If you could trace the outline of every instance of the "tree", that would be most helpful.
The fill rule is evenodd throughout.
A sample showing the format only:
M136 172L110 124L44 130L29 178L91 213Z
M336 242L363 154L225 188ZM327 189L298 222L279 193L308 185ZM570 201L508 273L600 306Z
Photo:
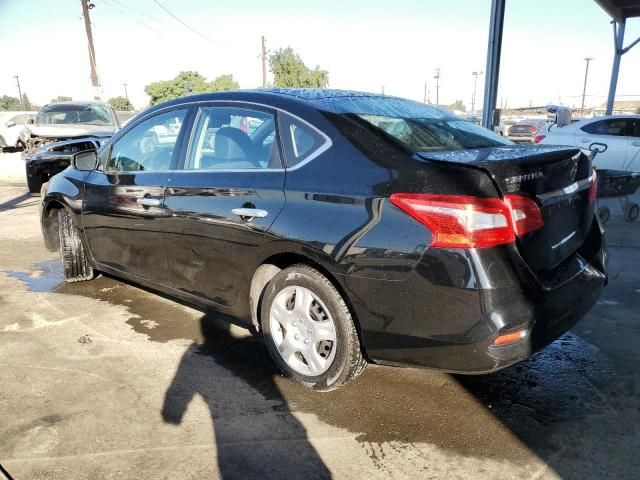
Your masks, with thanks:
M322 70L317 65L313 71L307 67L302 60L299 55L295 53L291 47L284 49L280 49L269 56L270 68L274 75L274 86L279 87L308 88L326 88L329 82L328 71Z
M58 96L58 97L51 100L51 102L57 102L72 101L72 97L64 96Z
M0 111L16 111L21 109L20 102L18 98L10 96L4 95L0 99Z
M150 104L153 105L168 100L192 94L221 91L235 90L239 88L239 84L234 80L232 75L228 74L219 76L210 82L206 81L205 77L194 71L182 72L172 80L153 82L145 87L145 91L150 97Z
M22 96L22 103L24 110L32 110L33 107L29 99L26 94L27 93L23 93Z
M130 111L134 110L132 103L126 98L121 96L117 96L112 98L108 100L108 102L114 110L119 111Z
M455 102L447 106L451 109L460 111L465 112L466 112L466 108L462 100L456 100Z

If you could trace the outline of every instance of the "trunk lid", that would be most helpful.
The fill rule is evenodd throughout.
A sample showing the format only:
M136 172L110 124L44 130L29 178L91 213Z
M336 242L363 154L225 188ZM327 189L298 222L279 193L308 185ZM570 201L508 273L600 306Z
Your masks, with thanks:
M541 211L544 221L543 227L518 238L517 245L521 255L534 272L551 270L575 253L584 243L594 217L594 204L588 200L592 172L591 158L575 148L536 145L532 146L509 146L450 152L422 152L417 154L420 158L431 161L466 165L483 171L490 176L502 195L517 194L533 198Z

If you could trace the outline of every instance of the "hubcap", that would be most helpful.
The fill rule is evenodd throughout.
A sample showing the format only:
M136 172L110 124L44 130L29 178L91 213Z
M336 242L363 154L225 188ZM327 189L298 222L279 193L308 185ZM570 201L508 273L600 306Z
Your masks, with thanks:
M297 372L309 376L317 376L327 371L335 358L336 336L335 324L328 310L319 298L307 288L298 286L290 286L280 291L273 301L270 311L270 327L271 335L279 353L286 363Z

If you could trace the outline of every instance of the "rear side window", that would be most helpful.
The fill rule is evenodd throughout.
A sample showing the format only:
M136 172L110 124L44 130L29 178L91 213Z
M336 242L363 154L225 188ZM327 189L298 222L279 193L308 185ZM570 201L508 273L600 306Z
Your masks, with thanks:
M204 107L199 110L187 157L186 169L222 170L269 169L282 167L279 149L276 139L276 120L273 114L266 112L247 108L235 107Z
M609 120L603 120L591 123L586 125L581 128L584 132L597 135L620 136L627 136L627 120L623 119L611 119Z
M329 140L312 127L305 123L285 114L281 116L282 129L287 160L287 167L291 168L306 160L310 159L323 151L330 145Z

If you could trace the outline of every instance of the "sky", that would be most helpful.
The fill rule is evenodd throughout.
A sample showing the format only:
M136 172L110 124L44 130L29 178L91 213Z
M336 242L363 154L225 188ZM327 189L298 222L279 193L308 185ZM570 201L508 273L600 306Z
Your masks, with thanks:
M261 86L260 39L264 34L270 51L291 46L311 69L317 65L329 71L330 87L366 91L385 93L423 101L425 80L431 102L436 103L435 69L440 68L439 104L449 104L460 99L470 107L474 84L472 72L485 70L491 0L319 0L157 0L201 36L182 25L153 0L92 0L96 7L91 10L97 64L103 99L125 94L123 83L127 83L128 96L137 108L145 108L149 100L143 88L153 81L172 79L181 71L195 70L209 79L230 72L244 89ZM498 103L511 107L557 103L580 106L586 56L593 57L590 68L586 104L597 106L606 101L613 55L612 27L608 15L592 0L507 0ZM41 105L62 94L78 100L91 98L89 59L80 0L0 0L0 95L18 96L14 75L19 75L21 86L33 102ZM616 99L640 99L640 45L623 56ZM640 35L640 19L628 20L626 45ZM477 92L478 104L482 101L484 75L479 77Z

